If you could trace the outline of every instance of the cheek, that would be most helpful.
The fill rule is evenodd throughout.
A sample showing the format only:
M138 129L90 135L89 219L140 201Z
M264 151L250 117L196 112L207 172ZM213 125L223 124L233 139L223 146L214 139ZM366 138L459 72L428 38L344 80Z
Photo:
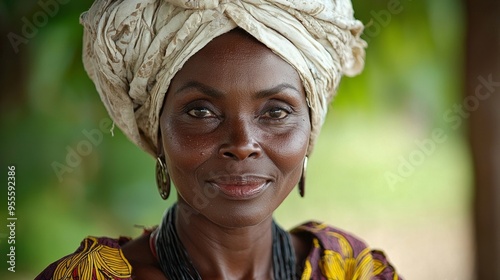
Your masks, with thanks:
M310 133L310 128L309 121L307 118L302 126L291 131L284 135L277 136L270 136L268 143L274 143L271 145L266 145L266 152L274 163L280 170L286 181L297 181L302 171L303 161L306 154L309 143ZM297 182L293 182L294 185Z
M179 174L186 174L191 173L199 167L202 163L206 161L213 150L213 146L209 143L215 143L206 137L198 135L194 135L187 133L185 129L183 129L170 118L167 117L162 120L162 126L161 124L163 142L162 143L165 153L166 162L170 171L172 171L172 175Z

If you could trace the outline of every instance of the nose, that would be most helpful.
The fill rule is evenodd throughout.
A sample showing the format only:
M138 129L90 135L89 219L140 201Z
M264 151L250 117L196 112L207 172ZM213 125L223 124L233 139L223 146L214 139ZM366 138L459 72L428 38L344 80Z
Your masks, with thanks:
M255 139L255 129L253 129L251 124L246 124L240 120L229 125L223 128L226 135L223 139L226 139L220 147L219 150L219 156L223 158L238 160L243 160L249 158L259 158L262 154L262 150L260 145Z

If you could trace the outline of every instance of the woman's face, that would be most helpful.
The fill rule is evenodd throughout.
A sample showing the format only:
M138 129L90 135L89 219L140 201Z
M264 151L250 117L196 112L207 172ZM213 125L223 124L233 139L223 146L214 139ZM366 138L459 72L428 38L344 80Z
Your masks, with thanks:
M170 176L177 189L179 206L191 208L212 222L225 227L243 227L257 224L270 216L296 185L300 177L310 135L310 120L303 87L298 74L290 65L262 44L241 31L232 31L218 37L189 59L173 79L167 93L160 120L162 146Z

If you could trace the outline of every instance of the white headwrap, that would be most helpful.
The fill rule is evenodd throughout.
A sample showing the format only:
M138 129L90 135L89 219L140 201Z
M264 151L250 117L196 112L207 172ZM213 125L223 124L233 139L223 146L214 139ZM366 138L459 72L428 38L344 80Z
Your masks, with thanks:
M308 150L309 155L325 118L329 102L333 99L342 75L356 75L363 69L366 43L359 37L363 28L362 23L354 19L350 0L239 0L96 0L91 9L80 17L84 28L84 65L90 77L94 82L104 104L116 125L137 145L156 157L160 112L170 81L189 58L216 37L237 27L242 28L294 67L302 79L311 113L312 132Z

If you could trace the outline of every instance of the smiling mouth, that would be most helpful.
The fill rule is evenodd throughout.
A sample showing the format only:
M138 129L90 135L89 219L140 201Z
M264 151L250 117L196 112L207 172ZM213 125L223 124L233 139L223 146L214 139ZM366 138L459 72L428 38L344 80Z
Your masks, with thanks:
M230 199L237 200L245 200L254 198L264 191L270 184L269 180L264 178L251 176L230 176L226 177L220 177L208 182L223 194Z

